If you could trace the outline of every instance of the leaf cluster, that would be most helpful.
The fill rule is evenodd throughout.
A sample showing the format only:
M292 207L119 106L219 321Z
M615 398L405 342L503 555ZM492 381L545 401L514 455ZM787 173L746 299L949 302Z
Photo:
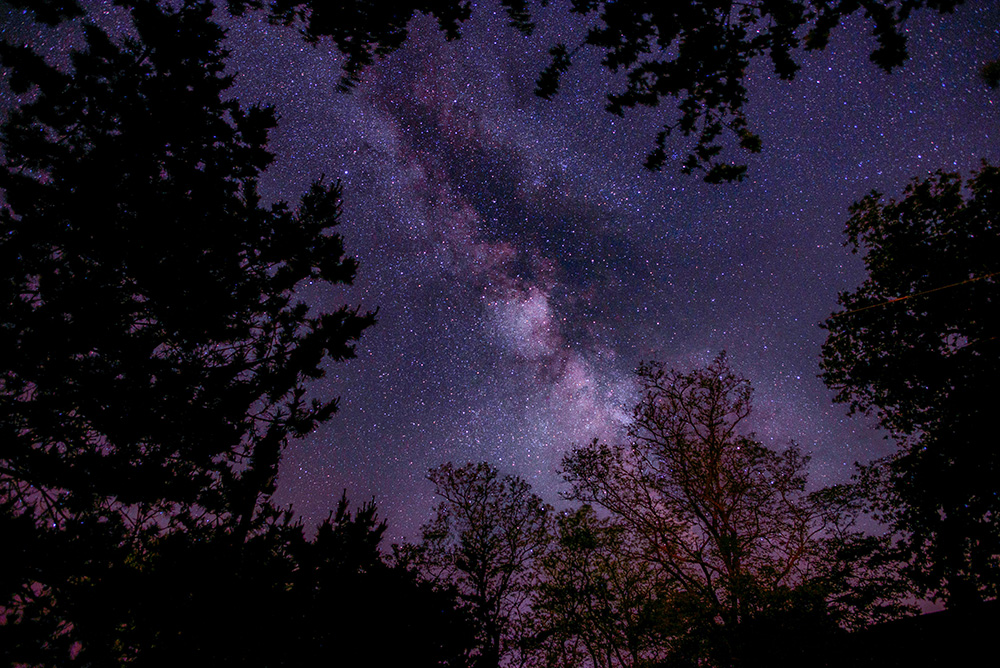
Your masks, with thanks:
M570 51L561 43L551 49L552 60L539 79L536 94L550 99L558 89L560 75L569 69L572 55L585 45L603 51L602 65L612 72L624 72L626 84L621 91L607 94L607 111L622 116L625 109L641 106L655 107L665 98L677 99L676 120L665 123L646 162L647 169L660 170L669 157L666 139L676 133L695 142L681 164L683 173L702 172L707 183L743 180L747 166L719 159L731 136L739 148L753 154L761 150L761 139L752 129L744 110L748 97L745 81L750 62L766 55L779 79L792 79L799 68L793 54L800 49L809 50L824 49L834 28L860 9L871 22L877 45L870 59L887 72L902 64L908 56L903 24L914 10L924 7L950 12L961 0L911 0L903 3L812 0L758 0L747 2L711 0L672 3L633 1L573 0L572 11L585 16L597 14L597 26L590 29L582 44Z
M869 276L857 290L839 295L840 307L822 326L830 332L823 348L823 380L838 392L835 400L849 404L851 411L873 412L884 428L901 435L927 431L976 405L973 394L983 385L969 380L991 378L998 370L995 303L997 297L1000 245L995 213L1000 197L1000 169L985 164L965 185L957 174L938 172L930 178L913 181L906 189L903 200L884 202L880 193L873 193L852 206L846 232L853 253L861 252Z

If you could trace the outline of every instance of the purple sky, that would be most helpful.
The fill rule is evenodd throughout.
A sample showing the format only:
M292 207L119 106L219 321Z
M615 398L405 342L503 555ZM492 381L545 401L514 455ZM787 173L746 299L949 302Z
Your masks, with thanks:
M295 200L319 174L343 179L345 197L341 233L362 266L353 290L306 290L310 303L333 308L346 302L379 309L379 324L365 335L355 361L334 365L317 390L342 396L340 413L323 428L287 449L278 500L292 502L309 524L325 517L345 488L355 503L375 497L389 523L389 541L414 537L434 501L425 471L441 463L485 460L527 478L548 501L556 503L561 486L556 470L565 451L596 436L613 438L635 399L631 373L640 360L656 359L686 369L707 362L722 349L756 388L754 427L764 443L780 446L792 439L813 454L813 484L845 481L854 462L885 454L893 447L861 417L849 418L817 377L823 332L817 325L836 308L836 295L862 281L862 263L842 246L847 207L874 188L897 197L909 179L939 169L967 172L984 159L1000 162L1000 98L977 79L981 63L1000 54L1000 2L972 0L953 16L920 15L908 23L911 57L903 70L888 76L867 61L874 44L856 19L836 31L826 52L803 55L795 82L779 82L764 63L754 64L749 80L751 122L765 143L742 184L712 186L680 174L677 162L654 174L641 167L658 128L658 110L633 111L622 120L603 111L603 95L616 81L598 67L596 53L579 58L554 102L531 94L547 50L555 41L578 42L584 28L558 3L538 15L540 28L530 39L513 31L495 3L480 2L460 41L447 43L425 16L414 22L408 45L367 71L352 95L335 92L341 58L324 43L314 49L254 14L232 22L227 43L241 101L275 104L281 120L270 144L278 159L262 183L265 197Z

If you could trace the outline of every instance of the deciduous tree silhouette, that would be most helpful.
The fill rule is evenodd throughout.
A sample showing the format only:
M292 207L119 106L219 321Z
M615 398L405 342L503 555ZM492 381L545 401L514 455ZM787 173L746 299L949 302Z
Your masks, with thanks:
M374 318L353 308L317 313L295 298L297 286L310 281L334 288L352 282L356 267L334 230L339 216L339 184L318 180L296 205L261 206L255 180L273 158L265 146L274 113L222 99L233 77L224 74L223 31L209 20L212 3L194 0L175 10L149 2L133 3L134 36L117 42L93 25L84 25L85 48L72 54L70 71L60 71L29 48L3 44L0 55L12 88L31 100L10 114L2 129L0 233L0 345L6 352L0 364L0 527L12 562L1 593L6 630L63 656L86 628L94 631L74 652L100 657L100 642L119 620L89 614L80 601L97 598L114 570L143 555L143 545L166 533L215 527L239 545L258 530L275 484L280 453L290 438L306 434L333 414L337 400L310 396L307 382L323 376L325 363L353 357L353 343Z
M653 665L667 654L661 619L669 599L670 588L661 571L647 560L633 557L642 550L629 542L636 536L625 526L606 518L600 518L590 506L565 511L558 516L549 548L537 563L538 579L532 609L533 623L528 641L534 665L556 668L591 666L598 668L628 668Z
M852 410L875 414L880 424L900 440L900 451L866 472L887 482L877 503L886 519L905 535L904 545L912 558L912 574L928 595L945 598L953 606L1000 594L1000 452L996 447L992 419L997 393L994 382L1000 370L1000 220L1000 169L985 164L965 184L957 174L941 173L909 185L902 200L886 202L875 192L852 207L846 234L854 252L863 252L869 278L855 291L839 295L841 308L822 325L830 332L822 350L823 379Z
M862 547L865 539L852 527L858 508L851 489L844 487L809 493L805 489L807 458L793 445L780 452L769 449L740 430L751 409L751 389L748 382L735 376L722 354L706 367L685 374L654 364L641 366L637 374L643 391L623 446L594 442L571 452L563 461L565 479L571 484L570 498L599 505L635 536L633 557L654 565L669 585L663 631L669 638L672 661L721 666L795 662L796 643L780 636L795 626L794 619L808 620L791 637L818 643L841 625L867 620L885 604L885 612L895 611L894 590L882 589L877 600L861 600L850 590L868 561L847 562L845 549Z

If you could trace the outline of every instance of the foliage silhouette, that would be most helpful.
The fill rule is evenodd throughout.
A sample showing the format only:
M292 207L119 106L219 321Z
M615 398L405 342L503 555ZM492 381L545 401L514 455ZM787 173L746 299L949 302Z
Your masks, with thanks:
M473 664L479 668L495 668L505 659L516 654L526 623L523 617L533 589L532 568L534 559L546 546L549 509L532 491L529 484L517 476L501 476L498 470L486 463L469 464L459 467L446 463L430 471L428 476L442 500L436 508L434 519L422 528L422 539L419 544L400 546L397 557L399 562L416 571L428 582L454 586L476 626L478 642Z
M329 662L332 657L367 659L376 656L387 665L463 666L475 639L471 622L459 609L454 593L446 589L435 590L402 568L387 566L378 549L385 526L377 517L373 503L351 513L344 498L313 539L306 540L301 523L290 521L290 513L272 513L264 527L241 544L235 544L226 533L207 527L162 535L150 540L125 560L107 562L98 587L84 587L73 595L75 633L87 641L77 659L99 665L123 663L139 666L207 664L225 666L301 666ZM385 644L386 629L391 629L393 642Z
M290 665L312 665L330 661L331 656L358 656L359 663L456 668L467 666L477 639L475 622L462 608L456 588L448 585L435 586L420 579L403 565L388 565L378 549L387 524L378 520L373 502L361 507L353 516L347 511L346 496L328 520L321 525L314 541L299 541L296 556L298 568L291 587L293 599L289 607L290 616L297 616L302 646L312 649ZM392 643L384 642L387 633L391 634Z
M635 536L625 545L630 557L654 565L665 583L661 633L670 639L669 660L680 664L720 666L794 662L795 646L782 635L801 622L794 636L814 644L835 634L839 626L857 626L899 611L900 583L889 574L879 573L870 550L875 540L853 528L860 508L852 488L843 486L806 493L806 458L794 444L778 453L739 431L751 411L751 387L735 375L722 354L709 365L686 374L651 363L637 370L643 396L634 411L626 445L607 445L597 441L570 452L563 461L563 475L572 487L567 497L605 508L614 520ZM878 578L877 597L858 583Z
M990 88L995 90L1000 88L1000 59L997 59L985 62L980 71L981 76L984 81Z
M635 537L624 525L599 516L590 506L565 511L558 516L549 547L537 564L538 575L532 613L533 619L531 635L525 640L535 664L555 668L589 665L601 668L644 666L663 658L665 641L662 631L663 608L668 587L660 572L646 560L632 558L639 550L628 542Z
M884 202L876 192L854 205L847 226L848 241L855 253L863 249L868 278L856 291L839 295L840 307L822 326L830 332L822 350L823 379L851 409L872 414L901 442L899 452L864 472L868 483L874 484L876 505L886 520L904 534L903 546L913 560L911 573L927 595L946 598L952 607L1000 594L1000 500L996 482L1000 474L1000 455L990 443L995 392L993 382L1000 369L1000 317L995 306L1000 299L1000 233L996 216L1000 206L1000 170L986 164L964 184L958 175L941 172L907 186L903 200Z
M222 99L233 78L224 74L223 31L210 21L211 2L192 1L175 10L149 2L133 3L134 36L116 42L94 25L84 24L85 48L72 53L69 73L49 65L29 48L2 44L0 54L12 88L30 101L11 113L2 128L4 159L0 172L0 292L3 309L0 343L6 351L0 372L0 532L20 545L0 599L6 626L52 656L102 657L117 621L113 600L97 615L88 610L150 542L176 531L219 530L236 546L265 527L281 451L290 438L306 434L333 414L337 401L310 397L307 383L323 376L325 363L354 357L353 343L375 318L352 308L317 314L295 298L296 287L307 281L334 287L351 283L356 267L333 230L339 218L340 185L319 180L294 208L284 203L261 206L255 179L272 160L265 143L275 120L272 111Z
M587 46L603 52L602 66L612 72L623 72L627 83L620 92L608 92L606 110L618 115L635 106L657 106L665 99L677 100L676 114L664 123L645 165L656 171L669 161L679 160L684 173L700 172L711 183L743 180L747 166L721 156L738 148L752 154L760 151L762 143L744 109L748 98L745 83L746 72L752 61L767 57L779 79L792 79L799 68L795 52L825 49L832 31L850 16L863 12L876 43L869 59L887 72L903 64L908 56L905 23L917 9L951 12L964 0L840 0L756 0L738 3L727 0L692 0L688 2L664 2L644 0L572 0L570 12L593 18L594 23L580 45L554 44L550 50L551 61L538 77L536 93L547 100L557 93L561 76L570 69L574 55ZM363 69L378 57L398 49L408 37L408 24L417 12L432 15L449 40L461 36L461 24L471 16L471 3L464 0L412 0L390 3L368 0L331 3L308 0L227 0L228 9L237 15L252 9L266 9L272 22L297 26L304 40L312 44L328 37L345 57L341 89L355 86ZM34 7L39 17L52 22L73 17L80 7L75 0L14 0L14 5ZM535 28L528 0L500 0L513 27L525 35ZM674 150L667 140L676 134L686 139L688 146ZM536 7L548 6L548 0L536 0Z
M702 172L707 182L716 183L742 180L747 166L720 158L724 149L760 152L761 140L743 111L747 100L746 71L752 60L767 56L780 79L792 79L799 67L793 54L797 49L818 50L826 47L832 30L850 16L863 10L877 44L869 58L887 73L904 62L908 55L903 25L915 9L927 8L950 13L963 0L908 0L902 4L886 0L831 2L824 0L760 0L742 3L714 0L669 3L640 0L572 0L571 12L585 16L597 15L596 23L581 43L571 48L562 42L550 48L551 62L539 75L535 94L547 99L556 94L561 76L570 69L573 57L581 48L591 47L603 52L602 66L612 72L624 72L627 82L623 90L608 93L606 109L617 116L636 106L658 106L662 99L677 99L676 117L664 124L645 163L648 169L659 170L669 159L667 139L675 134L694 141L681 161L682 173ZM434 15L450 40L460 36L459 25L471 15L468 2L416 2L404 4L389 16L375 12L373 0L358 0L340 8L335 17L324 4L305 0L276 0L269 4L271 18L286 23L297 21L305 38L311 42L328 35L346 56L345 83L356 82L359 71L372 62L372 54L383 54L398 48L406 38L406 24L417 10ZM532 33L533 24L526 1L502 1L513 26L525 34ZM230 0L240 7L250 4L244 0Z
M877 44L869 58L886 72L901 65L908 56L903 25L914 10L925 7L948 13L963 0L913 0L899 4L892 2L827 2L823 0L759 0L742 3L712 0L673 3L603 0L572 0L572 11L587 16L597 13L597 26L590 29L584 41L570 50L566 44L558 44L551 49L552 62L540 76L536 93L548 99L557 92L560 76L570 68L572 55L587 45L603 52L602 65L612 72L623 72L627 83L621 91L607 94L607 111L622 116L625 109L640 106L654 107L667 98L678 100L676 119L665 123L645 164L649 169L658 170L669 160L667 139L676 133L696 140L681 164L683 173L703 172L705 181L713 183L742 180L747 166L720 158L724 149L733 150L733 143L750 154L761 151L761 138L754 132L744 110L748 98L745 83L746 71L752 61L767 56L780 79L792 79L799 68L793 53L798 49L815 50L825 49L833 29L862 8Z

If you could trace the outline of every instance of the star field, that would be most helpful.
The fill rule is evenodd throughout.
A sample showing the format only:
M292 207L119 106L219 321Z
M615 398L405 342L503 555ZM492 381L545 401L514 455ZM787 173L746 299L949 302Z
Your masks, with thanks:
M558 501L560 457L575 444L615 436L635 399L630 372L644 358L690 368L727 349L736 370L750 378L756 390L754 428L762 439L779 447L792 438L813 454L813 483L847 480L854 462L886 454L893 447L861 417L847 417L817 377L822 320L835 309L837 293L862 281L861 263L842 246L848 205L873 189L897 196L910 178L938 169L969 171L982 159L998 160L996 101L977 78L978 66L1000 50L998 7L975 2L952 17L922 16L910 24L911 59L903 70L888 76L867 61L873 42L853 23L837 31L826 52L805 55L795 82L779 82L763 62L754 64L749 80L751 118L766 144L742 184L713 186L679 174L675 166L650 174L641 166L658 126L658 110L639 109L619 119L603 111L602 96L615 83L591 54L570 71L556 100L542 101L531 94L549 44L585 29L553 9L540 16L538 34L527 40L508 27L497 7L479 8L458 42L446 42L425 17L416 21L407 45L366 72L358 89L346 96L333 92L339 57L298 45L286 32L249 19L230 31L237 96L276 104L282 119L272 145L279 158L270 175L274 196L291 197L321 172L345 182L344 237L362 265L353 293L311 295L317 304L359 303L379 310L379 324L362 340L358 360L331 368L322 390L342 395L341 413L326 426L285 453L281 495L310 520L320 519L345 487L356 501L375 496L390 524L390 540L412 536L433 503L425 470L441 463L485 460L526 477L549 502Z
M527 39L511 29L498 5L480 1L459 41L447 42L428 17L415 19L407 45L369 68L352 94L336 92L341 58L330 45L305 46L293 30L269 25L259 14L226 20L235 95L245 103L274 104L281 120L269 144L277 157L261 186L265 198L295 200L320 173L345 185L341 235L360 263L358 279L350 291L302 290L311 305L333 308L345 303L378 310L378 321L358 346L358 360L332 365L315 390L341 397L340 411L328 424L286 450L278 494L312 524L326 516L344 489L357 503L375 496L394 542L414 535L434 503L425 471L444 462L487 461L527 478L547 501L558 501L560 459L575 444L616 436L635 398L631 373L640 361L656 359L683 369L708 362L722 349L756 388L753 426L763 442L780 446L793 439L813 454L813 484L846 481L855 461L887 454L893 446L862 417L847 417L817 376L823 332L817 325L835 309L838 292L855 288L863 278L861 262L842 246L848 206L873 189L897 197L909 180L939 169L969 172L983 159L1000 162L1000 97L977 78L980 64L1000 54L1000 3L972 1L951 17L922 13L908 23L910 59L903 69L888 76L867 60L874 43L855 18L835 31L825 52L798 55L802 67L793 82L780 82L764 62L754 62L748 79L750 123L765 142L741 184L709 185L680 173L677 161L652 174L641 166L669 104L614 117L603 110L603 95L616 84L592 52L579 58L554 101L542 101L531 92L552 43L580 41L586 26L559 6L540 10L536 34Z

